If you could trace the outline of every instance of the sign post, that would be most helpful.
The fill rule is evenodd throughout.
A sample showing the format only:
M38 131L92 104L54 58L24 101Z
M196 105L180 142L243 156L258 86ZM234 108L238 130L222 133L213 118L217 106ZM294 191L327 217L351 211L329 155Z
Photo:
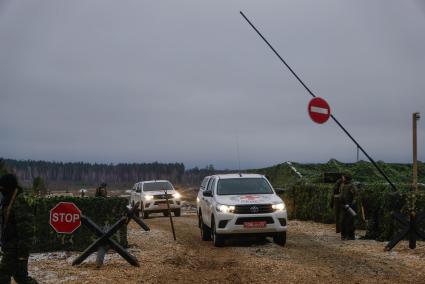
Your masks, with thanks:
M173 237L174 241L176 241L176 237L173 221L171 214L171 212L169 202L167 190L165 187L164 190L166 199L168 214L170 219L171 229L172 229Z
M314 97L309 103L308 108L308 112L311 119L315 122L319 124L323 124L324 123L330 118L331 112L329 104L323 99L319 97Z
M66 234L71 234L81 226L81 212L75 204L70 202L59 202L55 207L50 210L50 224L57 233Z

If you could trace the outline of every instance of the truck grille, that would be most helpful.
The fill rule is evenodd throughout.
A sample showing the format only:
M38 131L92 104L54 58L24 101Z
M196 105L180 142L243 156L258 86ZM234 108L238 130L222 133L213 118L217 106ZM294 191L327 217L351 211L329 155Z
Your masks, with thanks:
M163 200L165 201L156 201L155 200L154 205L167 204L167 201ZM173 204L173 201L171 200L168 201L169 204Z
M241 217L237 219L235 223L237 225L241 225L245 222L253 222L262 221L266 221L267 224L273 224L274 222L273 218L271 217Z
M154 195L154 199L158 200L159 199L166 199L166 195L164 194L160 195ZM173 198L172 194L167 194L168 198L168 199L172 199Z
M234 213L237 214L256 214L267 213L271 213L274 211L271 204L250 204L248 205L237 205L236 204Z

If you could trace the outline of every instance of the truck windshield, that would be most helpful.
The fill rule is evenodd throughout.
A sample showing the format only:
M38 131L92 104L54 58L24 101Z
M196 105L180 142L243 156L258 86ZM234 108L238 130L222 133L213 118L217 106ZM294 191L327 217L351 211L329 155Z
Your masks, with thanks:
M233 179L220 179L218 183L217 190L217 195L233 195L254 194L272 194L273 192L270 186L265 179L261 178L237 178Z
M143 186L143 191L163 191L166 189L167 191L174 190L169 182L153 182L151 183L144 183Z

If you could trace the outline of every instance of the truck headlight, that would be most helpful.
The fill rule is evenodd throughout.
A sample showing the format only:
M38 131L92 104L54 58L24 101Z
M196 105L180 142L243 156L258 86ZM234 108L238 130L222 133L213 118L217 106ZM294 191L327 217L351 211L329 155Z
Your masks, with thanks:
M226 205L222 204L217 204L217 211L224 213L233 213L235 210L235 206Z
M151 200L155 197L152 195L145 195L145 200L148 200L146 201Z
M174 198L176 199L180 199L181 198L181 194L177 192L176 191L173 195Z
M284 203L277 203L279 204L274 204L272 205L272 209L276 210L277 211L283 211L287 208L286 207Z

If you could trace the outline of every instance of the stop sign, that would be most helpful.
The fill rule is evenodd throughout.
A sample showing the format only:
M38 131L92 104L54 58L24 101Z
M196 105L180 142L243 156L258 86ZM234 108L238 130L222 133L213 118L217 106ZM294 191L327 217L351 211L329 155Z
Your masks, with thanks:
M81 224L81 212L77 206L73 203L69 202L59 202L55 207L50 210L50 224L57 233L72 234L75 230L79 228Z
M326 122L329 118L331 114L330 108L328 104L324 99L317 97L312 99L309 103L308 108L308 112L311 119L315 122L321 124Z

